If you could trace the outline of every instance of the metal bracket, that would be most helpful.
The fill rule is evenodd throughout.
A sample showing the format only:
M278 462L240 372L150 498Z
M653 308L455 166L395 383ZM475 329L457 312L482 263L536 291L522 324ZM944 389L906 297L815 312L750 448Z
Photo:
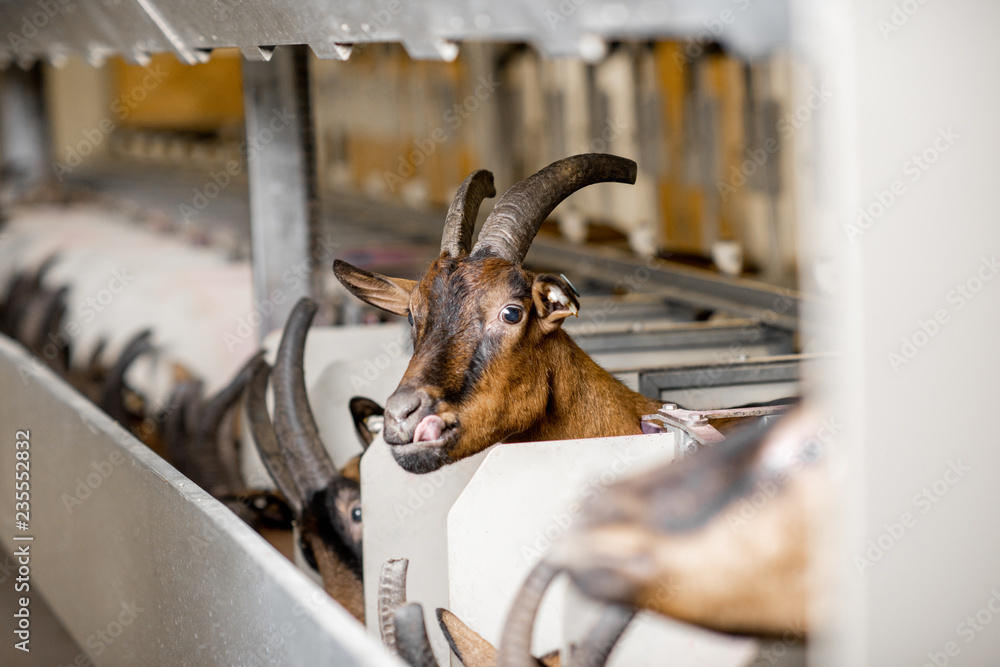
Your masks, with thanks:
M752 417L774 417L787 411L792 406L786 405L696 411L680 408L675 404L664 404L656 414L643 416L643 431L647 433L660 432L674 432L678 435L676 457L680 458L693 453L701 446L718 444L727 438L711 424L712 420Z

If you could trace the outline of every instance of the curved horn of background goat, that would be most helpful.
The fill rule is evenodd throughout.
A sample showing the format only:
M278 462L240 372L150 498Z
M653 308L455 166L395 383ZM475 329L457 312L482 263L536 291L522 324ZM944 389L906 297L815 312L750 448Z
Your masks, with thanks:
M502 631L500 644L498 648L497 667L529 667L534 664L530 651L535 618L545 592L553 580L560 572L559 568L543 560L531 571L519 590L509 611Z
M427 635L422 606L418 603L411 603L396 610L394 620L398 654L410 667L438 667Z
M202 382L198 380L187 380L177 384L172 391L167 403L166 413L164 421L164 433L163 438L173 465L181 473L189 476L190 468L190 463L187 446L190 435L186 422L186 413L189 404L192 400L197 401L201 392Z
M15 338L19 312L24 301L32 291L32 275L23 271L15 274L7 290L4 300L4 308L3 319L0 323L0 331L12 338Z
M471 173L460 186L448 210L442 237L441 252L455 258L468 254L471 246L473 228L483 199L496 196L493 174L486 170L478 170Z
M53 367L63 372L68 370L68 363L64 369L60 366L65 359L58 353L66 348L69 339L60 340L59 332L66 313L66 305L65 298L70 289L64 285L56 290L45 294L39 328L30 347ZM50 340L56 347L56 355L51 360L43 351Z
M153 348L150 341L153 332L149 329L145 329L134 336L124 349L118 359L108 373L104 380L101 393L100 407L106 411L112 418L120 423L124 423L128 415L122 402L122 392L124 388L124 376L129 366L141 355Z
M92 351L86 366L85 371L88 377L97 377L104 372L101 364L101 358L108 343L108 338L102 335Z
M47 335L46 322L50 315L53 308L57 306L59 301L65 293L54 290L39 289L35 291L27 301L17 324L16 339L35 354L41 356L41 348L45 343Z
M271 372L271 366L261 359L253 372L246 400L246 407L251 432L262 460L270 475L291 509L296 520L301 520L304 494L289 471L267 411L265 396L268 379Z
M617 642L623 634L636 614L636 610L630 607L619 605L608 605L604 610L601 616L581 643L573 652L567 667L603 667Z
M226 489L226 494L235 495L243 491L246 486L239 469L239 459L237 445L237 429L240 419L239 408L227 410L220 423L215 442L221 470L221 479Z
M244 364L230 383L205 402L200 411L192 443L194 471L199 482L214 496L226 493L228 489L222 462L218 452L217 437L220 425L227 412L236 404L250 380L255 369L264 356L264 351L260 350Z
M309 404L305 386L303 362L305 343L309 327L318 306L313 300L304 297L298 301L289 316L279 347L274 368L274 428L288 459L292 474L297 478L299 488L309 496L325 488L338 473L323 445Z
M380 631L383 644L390 653L397 654L398 650L394 617L396 610L406 604L406 594L405 594L408 559L404 558L386 560L383 564L379 579L377 598L377 613Z
M522 262L540 226L555 207L569 195L588 185L603 182L635 183L638 168L634 161L613 155L592 153L573 156L553 163L511 187L499 200L485 222L472 253L484 256L496 256L515 263Z

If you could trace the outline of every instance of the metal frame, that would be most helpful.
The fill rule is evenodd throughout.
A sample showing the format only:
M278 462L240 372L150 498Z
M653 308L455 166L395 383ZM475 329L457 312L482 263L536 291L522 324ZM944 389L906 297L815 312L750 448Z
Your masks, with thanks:
M654 292L665 300L703 309L717 309L758 320L771 326L793 331L799 327L800 302L806 298L794 290L780 288L746 279L726 276L709 271L653 259L637 258L629 252L612 248L576 247L556 238L539 236L534 241L525 260L528 265L540 265L587 279L603 282L621 289L634 289L644 292Z
M248 61L243 65L243 82L246 125L246 152L249 182L253 281L256 304L271 303L271 308L261 308L262 325L258 329L262 341L268 332L282 327L297 300L310 294L313 266L310 247L315 194L309 91L306 53L303 47L279 49L268 63Z
M579 56L590 60L603 56L605 40L691 35L701 42L718 41L751 58L788 43L789 12L787 0L759 0L740 4L730 0L592 1L572 0L513 0L501 3L469 3L458 0L351 2L347 0L207 0L199 3L180 0L54 0L49 4L28 0L0 1L0 25L12 27L16 39L0 42L0 61L62 60L70 53L80 54L96 65L113 53L143 64L151 53L171 52L188 64L205 61L213 48L239 47L248 60L269 60L275 45L306 44L321 58L347 59L354 43L400 42L415 59L453 60L458 53L457 41L527 41L549 56Z
M680 408L674 404L664 404L656 414L644 416L642 425L644 433L671 432L677 434L676 447L676 457L680 458L685 455L694 453L699 446L718 444L727 438L710 423L714 420L749 417L759 417L770 418L784 413L789 409L788 405L693 411Z
M662 369L638 369L640 392L647 396L658 398L661 391L677 391L693 388L706 388L779 382L798 382L802 376L801 370L802 364L830 358L824 355L804 354L778 356L759 359L735 360L723 363L684 366Z
M0 494L11 500L0 505L0 535L6 552L29 545L30 591L19 593L37 601L42 594L75 643L105 664L307 664L402 665L366 636L364 628L233 513L170 466L14 342L0 336L0 428L6 436L0 441L0 454L6 474L0 477ZM15 523L14 465L16 432L29 430L29 453L30 513L26 530ZM30 638L34 647L47 640L43 629L36 626Z
M24 191L51 178L48 162L49 135L46 119L41 65L37 65L27 70L13 69L0 73L0 146L3 152L0 158L0 164L6 173L0 178L0 182L13 182L18 189Z
M567 331L581 348L589 354L646 350L685 350L705 348L733 349L738 350L751 344L755 347L766 346L775 354L791 354L794 346L793 336L787 331L763 325L758 321L748 319L732 321L708 322L679 322L659 319L649 320L637 319L632 321L607 323L600 325L575 324L567 327Z

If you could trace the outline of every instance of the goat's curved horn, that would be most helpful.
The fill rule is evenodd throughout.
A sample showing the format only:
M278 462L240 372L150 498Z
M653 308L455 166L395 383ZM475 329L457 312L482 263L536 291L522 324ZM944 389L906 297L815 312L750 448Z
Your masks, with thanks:
M105 336L101 336L93 349L87 362L85 370L88 376L93 377L102 372L101 362L101 358L108 343L108 338Z
M523 583L508 613L503 629L497 659L497 667L532 667L534 659L530 653L535 618L545 592L561 569L543 560L531 571Z
M188 475L190 468L187 446L190 435L186 422L186 416L187 406L192 400L197 401L202 385L201 380L188 380L176 384L168 399L164 424L163 438L172 463L181 473Z
M197 454L206 464L206 472L210 470L213 483L217 482L221 472L218 459L215 452L216 436L220 425L227 412L236 404L245 388L250 381L253 373L264 356L264 351L260 350L244 364L231 381L213 396L206 400L199 412L194 434Z
M395 611L407 603L405 594L408 559L404 558L385 560L380 573L377 598L377 610L379 626L383 644L392 654L398 653L395 620Z
M240 464L236 441L238 430L241 424L239 420L239 408L227 410L221 421L216 436L216 450L218 454L221 472L221 479L226 489L226 494L233 495L242 492L245 488L244 480L240 472Z
M27 272L22 271L15 274L7 289L4 299L4 309L2 322L0 322L0 330L12 338L16 337L17 324L23 303L33 290L32 285L32 275Z
M225 463L219 449L219 437L220 426L228 413L237 402L251 378L254 371L264 355L264 351L260 350L247 361L228 384L205 402L199 413L192 444L195 462L195 468L192 472L196 473L197 479L213 496L238 492L240 488L231 488L232 480L227 473Z
M434 656L426 630L422 606L418 603L413 603L401 607L396 610L394 618L397 646L399 655L410 667L438 667Z
M496 196L493 174L486 170L478 170L471 173L460 186L448 210L442 237L441 252L455 258L468 255L471 245L473 229L483 199Z
M103 382L100 405L112 418L120 423L124 423L128 415L122 402L122 391L124 387L124 376L128 368L138 357L152 349L150 339L153 332L149 329L144 329L134 336L125 347Z
M290 473L284 458L267 411L265 396L268 379L272 369L266 361L260 360L254 370L247 395L247 413L251 432L262 461L279 490L284 496L296 519L301 520L304 497L294 478Z
M58 333L66 313L66 305L65 298L69 291L68 286L62 286L56 290L45 294L39 328L30 346L41 354L48 340L59 341ZM65 347L65 343L56 346L60 348Z
M568 196L586 186L601 182L635 183L638 168L634 161L613 155L592 153L573 156L553 163L511 187L499 200L485 222L472 255L499 257L515 263L522 262L540 226L555 207Z
M604 610L601 616L582 642L573 652L567 667L604 667L612 650L636 614L636 610L627 606L617 605L608 605Z
M198 430L207 433L214 433L225 413L235 404L250 381L259 364L263 359L265 351L259 349L240 369L230 382L205 402L200 412L198 420Z
M313 300L304 297L297 302L289 316L279 347L274 368L274 426L278 439L282 444L292 472L298 481L300 489L309 496L325 488L338 473L323 445L308 400L305 383L303 363L305 343L310 324L317 310L317 305Z

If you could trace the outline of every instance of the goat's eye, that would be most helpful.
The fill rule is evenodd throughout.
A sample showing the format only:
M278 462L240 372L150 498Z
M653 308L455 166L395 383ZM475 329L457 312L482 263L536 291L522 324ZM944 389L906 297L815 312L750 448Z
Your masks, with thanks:
M414 320L412 315L413 314L408 312L407 317L408 317L408 321L411 327L414 325Z
M520 307L514 306L507 306L501 311L500 316L502 320L510 324L515 324L522 320L523 315L523 311Z
M351 518L355 523L360 523L362 519L362 512L360 506L357 506L351 510Z

